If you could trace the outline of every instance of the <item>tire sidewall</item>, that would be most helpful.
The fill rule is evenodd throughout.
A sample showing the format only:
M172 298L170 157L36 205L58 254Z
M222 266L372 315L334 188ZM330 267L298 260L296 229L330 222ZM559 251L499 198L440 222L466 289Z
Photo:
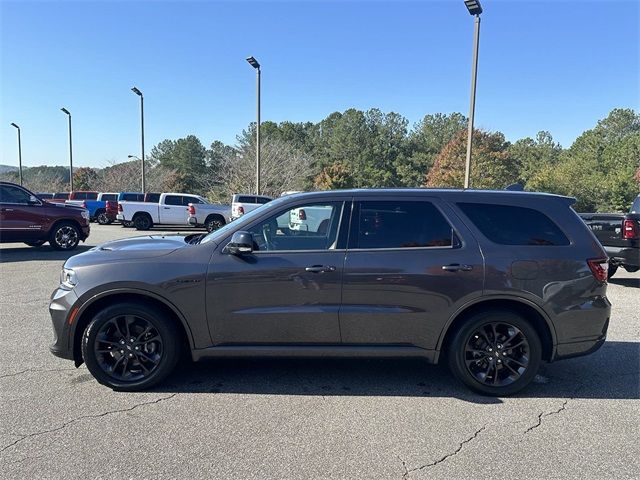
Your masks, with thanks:
M103 211L98 211L96 215L96 222L101 225L106 225L110 223L111 223L108 218L106 212L106 211L101 210Z
M211 232L220 228L224 226L224 222L218 217L214 216L206 220L205 225L206 230L210 233Z
M171 373L175 366L180 355L179 335L174 322L164 312L150 305L142 305L135 303L120 303L106 308L98 313L90 322L82 334L81 349L83 359L89 371L99 383L118 391L137 391L147 389L159 383ZM125 314L139 316L152 323L160 335L163 343L163 354L158 366L150 376L134 382L123 382L112 377L101 368L95 355L94 344L98 333L104 324L116 316Z
M77 226L69 222L62 222L55 225L50 234L49 242L52 248L56 250L66 251L70 251L76 249L80 241L80 232ZM59 245L56 241L56 235L59 230L65 227L70 227L74 229L76 234L76 241L72 246L68 247L63 247Z
M151 220L149 219L148 215L144 214L139 214L134 218L133 223L134 227L138 230L148 230L151 228L152 224Z
M532 382L538 371L541 362L542 348L539 337L535 329L527 320L515 313L503 311L489 311L473 315L457 330L448 347L448 361L449 367L453 374L468 387L478 393L491 396L502 396L511 395L523 389ZM515 382L509 385L500 387L494 387L483 384L476 380L468 370L465 363L465 346L471 334L481 326L493 322L501 322L510 324L521 330L529 344L530 354L529 365L523 375Z

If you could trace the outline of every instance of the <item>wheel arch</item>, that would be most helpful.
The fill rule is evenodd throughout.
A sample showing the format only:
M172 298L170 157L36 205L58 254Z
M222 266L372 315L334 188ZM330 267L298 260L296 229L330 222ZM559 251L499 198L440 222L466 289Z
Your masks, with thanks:
M190 352L194 347L193 335L185 318L175 305L150 291L128 289L107 290L88 299L79 309L73 327L70 331L70 337L69 341L73 348L73 357L77 367L83 362L81 351L81 342L83 333L93 317L102 309L117 302L132 302L153 305L167 313L169 317L173 319L182 337L180 340Z
M438 340L437 347L437 357L447 350L449 343L457 330L468 318L477 313L490 310L499 310L517 313L529 321L539 335L543 350L542 355L543 360L552 361L555 355L556 345L556 333L552 323L546 313L535 303L519 298L496 297L488 299L480 299L463 307L454 314Z

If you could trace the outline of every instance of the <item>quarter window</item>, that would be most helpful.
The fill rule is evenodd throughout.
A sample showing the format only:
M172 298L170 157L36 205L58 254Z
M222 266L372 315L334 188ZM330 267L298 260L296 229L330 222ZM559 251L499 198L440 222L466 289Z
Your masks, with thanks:
M431 202L421 201L364 201L360 203L355 236L355 248L367 249L390 248L450 247L454 245L454 233L451 226L440 212Z
M529 208L506 205L473 203L458 203L457 205L481 232L485 236L494 243L506 245L543 245L552 246L569 245L569 240L556 224L548 217L540 211Z

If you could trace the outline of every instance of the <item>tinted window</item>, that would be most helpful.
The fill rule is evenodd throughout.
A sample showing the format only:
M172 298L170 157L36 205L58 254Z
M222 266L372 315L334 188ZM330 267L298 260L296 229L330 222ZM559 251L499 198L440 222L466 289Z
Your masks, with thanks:
M117 199L117 194L104 194L101 196L101 200L104 201L116 201Z
M488 239L495 243L507 245L568 245L569 241L557 225L544 214L534 209L506 205L463 203L458 203L459 207L465 214Z
M87 192L88 193L85 193L87 201L88 200L97 200L98 194L97 192Z
M165 197L165 202L163 202L167 205L183 205L182 200L182 196L173 195L169 195Z
M404 248L427 247L449 247L453 245L453 230L447 221L435 206L431 202L415 201L368 201L360 202L354 248Z
M65 200L69 198L69 193L55 193L53 198L56 199L65 199Z
M198 204L202 204L203 202L202 200L197 197L189 196L184 196L183 199L183 205L187 206L189 203Z
M237 200L238 203L256 203L256 197L252 196L239 196Z
M30 194L23 190L19 188L8 185L0 185L0 203L25 204L29 204Z
M147 193L146 195L142 195L141 201L143 200L148 203L159 203L160 195L160 193Z
M254 250L259 251L308 250L327 250L333 248L337 237L338 228L342 206L342 202L326 202L315 204L305 204L282 211L260 222L249 229L254 239Z
M261 204L265 204L271 201L271 199L266 197L256 197L256 203Z
M76 192L73 194L74 200L86 200L86 194L83 192Z
M53 194L49 193L37 193L37 196L41 198L42 199L51 199L54 197Z

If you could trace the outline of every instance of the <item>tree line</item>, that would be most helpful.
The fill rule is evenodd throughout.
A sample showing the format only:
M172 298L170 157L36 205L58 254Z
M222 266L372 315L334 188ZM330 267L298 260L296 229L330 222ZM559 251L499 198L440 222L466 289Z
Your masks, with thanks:
M398 113L385 113L377 109L366 110L349 109L343 112L334 112L319 122L265 122L261 124L261 193L273 196L292 190L380 187L429 187L458 188L463 186L467 136L467 118L459 113L427 115L411 128L407 119ZM585 131L567 148L562 148L547 131L541 131L533 138L524 138L510 143L500 131L474 130L471 184L473 188L502 189L518 181L528 191L541 191L577 197L578 211L626 211L640 189L640 116L630 109L615 109L590 129ZM167 139L154 146L147 158L147 182L149 191L182 191L202 194L213 201L228 203L233 193L249 193L255 191L255 124L251 124L237 136L234 146L216 140L207 148L194 134L175 140ZM79 168L74 172L75 188L108 191L136 191L140 183L139 161L108 165L105 169ZM35 167L25 171L25 185L39 191L64 191L68 180L68 170L63 167ZM5 171L0 177L14 182L18 173Z

